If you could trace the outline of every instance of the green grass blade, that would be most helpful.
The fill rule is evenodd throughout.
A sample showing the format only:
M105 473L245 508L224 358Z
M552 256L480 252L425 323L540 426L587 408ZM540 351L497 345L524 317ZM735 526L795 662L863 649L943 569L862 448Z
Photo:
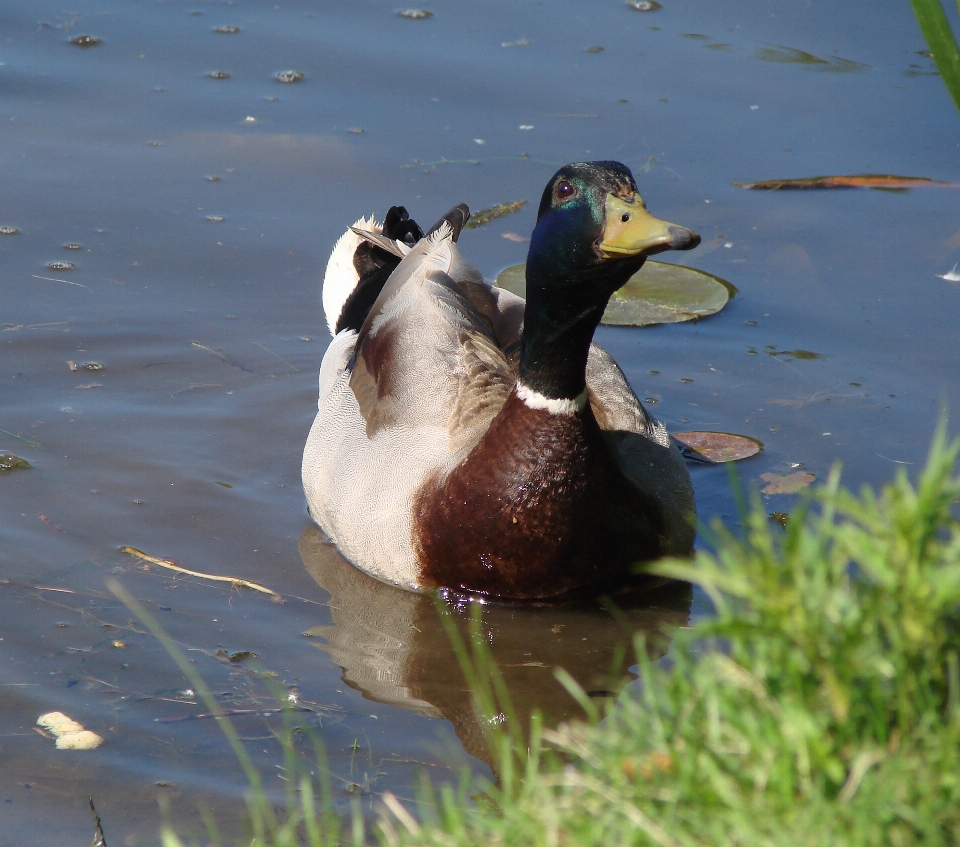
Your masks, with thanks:
M944 10L939 0L911 0L912 7L922 32L932 54L938 70L956 106L960 111L960 49ZM958 0L958 9L960 9L960 0Z

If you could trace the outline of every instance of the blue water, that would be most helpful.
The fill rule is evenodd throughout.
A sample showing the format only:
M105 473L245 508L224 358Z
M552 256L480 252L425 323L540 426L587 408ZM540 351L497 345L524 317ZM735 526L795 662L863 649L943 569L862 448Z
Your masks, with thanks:
M271 685L313 710L296 714L326 745L340 808L356 796L372 814L384 789L409 799L422 769L439 779L465 765L489 774L473 743L469 704L443 674L453 659L436 635L418 639L408 625L430 614L412 598L396 599L317 558L299 484L300 452L315 409L317 369L327 340L318 296L328 250L348 222L399 202L428 222L461 200L475 209L526 198L522 211L465 234L460 248L488 277L524 259L526 245L502 235L529 236L542 186L561 163L615 157L632 166L653 213L701 232L704 244L682 261L731 281L741 291L722 313L698 323L597 332L670 430L713 429L757 436L767 449L738 468L748 486L765 473L811 472L821 479L840 461L849 485L881 484L899 468L917 470L941 408L958 409L960 286L938 277L960 262L960 195L955 189L761 193L734 188L732 182L829 174L891 173L960 182L960 119L932 65L907 3L818 3L686 0L643 14L618 1L430 0L428 20L403 19L390 2L81 2L68 9L44 0L7 0L0 13L0 223L20 233L0 236L0 448L29 460L32 470L0 474L0 844L85 843L93 831L85 798L93 793L110 844L153 844L165 796L185 834L200 831L198 807L214 810L226 834L241 830L243 778L224 741L168 655L105 586L113 576L155 614L228 708L273 791L283 787ZM512 681L519 699L565 717L570 704L537 703L545 668L602 662L617 637L590 615L543 620L513 611L489 614L505 655L532 669ZM107 739L96 752L64 753L32 729L40 713L60 709ZM119 551L126 544L199 571L251 579L285 595L287 602L173 574ZM724 470L695 472L701 516L736 520ZM635 625L654 629L708 612L701 594L657 599L663 614ZM599 654L550 633L559 623L601 643ZM218 652L255 651L262 665L230 662ZM400 646L360 656L372 633ZM770 511L790 511L791 496L767 496ZM103 39L87 49L69 43L81 33ZM280 84L276 73L302 71L300 83ZM379 602L394 615L363 623Z

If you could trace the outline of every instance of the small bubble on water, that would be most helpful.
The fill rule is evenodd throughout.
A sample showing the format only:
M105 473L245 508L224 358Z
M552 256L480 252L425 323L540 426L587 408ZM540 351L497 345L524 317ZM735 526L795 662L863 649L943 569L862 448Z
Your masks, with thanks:
M71 39L70 38L70 43L79 47L86 48L96 46L102 43L102 39L98 37L89 35L78 35Z
M631 0L626 4L632 9L643 12L654 11L662 8L661 4L653 0Z
M433 17L433 13L426 10L416 9L406 9L398 12L397 14L401 17L409 19L425 19Z
M20 233L19 229L15 227L11 226L0 226L0 235L15 235Z
M294 70L279 71L275 76L276 80L281 83L295 83L301 81L304 77L304 73Z
M49 262L46 266L48 270L55 271L67 271L75 269L75 264L71 262L59 261Z
M208 221L217 223L225 221L225 217L221 215L208 215L206 218Z
M308 342L312 340L312 336L302 336L298 338L300 339L299 340L306 342Z
M219 80L225 80L231 78L231 74L227 72L223 71L211 71L207 76L212 79Z
M224 25L218 26L213 30L217 33L222 34L235 34L239 32L240 28L236 26L228 25Z
M81 244L73 242L63 244L64 249L71 250L82 250L83 248Z

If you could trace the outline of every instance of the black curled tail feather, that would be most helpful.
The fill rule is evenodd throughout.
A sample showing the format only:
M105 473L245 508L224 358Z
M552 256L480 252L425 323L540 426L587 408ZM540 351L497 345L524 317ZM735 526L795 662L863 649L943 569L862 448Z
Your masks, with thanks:
M367 241L362 241L354 253L354 266L358 275L358 282L344 304L335 327L335 334L349 328L359 332L390 275L402 259ZM425 236L424 231L409 215L404 206L392 206L386 214L381 234L385 237L412 247ZM455 243L470 216L469 206L461 203L451 209L431 227L429 234L436 233L446 222L451 228Z
M428 234L432 234L438 231L444 223L450 225L452 232L452 237L454 242L458 241L460 234L470 217L469 207L465 203L460 203L452 208L431 227Z
M335 327L335 334L349 328L358 332L390 275L400 262L400 258L367 241L361 241L354 254L353 263L358 275L358 283L345 301ZM387 211L381 235L413 247L425 234L403 206L393 206Z

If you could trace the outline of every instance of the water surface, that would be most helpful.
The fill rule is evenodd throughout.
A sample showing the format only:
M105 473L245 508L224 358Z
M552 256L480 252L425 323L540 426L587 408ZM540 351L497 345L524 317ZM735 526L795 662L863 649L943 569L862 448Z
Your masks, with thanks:
M326 743L339 807L358 797L368 811L384 789L411 798L421 769L441 779L465 764L485 774L468 702L429 606L361 579L322 547L306 516L299 481L300 452L315 411L317 368L327 341L318 294L328 251L347 223L400 202L426 223L460 200L477 209L525 198L524 210L464 234L462 252L488 277L524 259L529 234L542 187L558 166L573 159L618 158L633 168L654 214L700 231L705 243L682 260L731 281L741 292L720 314L698 323L597 333L668 428L737 431L765 441L765 453L739 466L744 481L800 469L822 478L838 460L850 485L878 484L922 461L939 409L957 407L959 286L938 278L960 260L957 191L745 192L732 182L826 174L887 173L960 181L960 124L905 2L863 4L684 0L644 14L617 2L507 0L467 3L430 0L428 20L403 19L388 2L156 2L8 0L0 11L0 224L20 231L0 238L0 448L28 459L33 469L0 474L0 797L4 844L86 843L92 832L86 797L94 794L110 844L152 844L160 818L156 798L167 797L186 834L200 829L198 807L213 810L226 833L240 831L244 782L228 748L169 657L104 586L113 576L155 613L228 708L272 789L284 786L270 684L311 709L297 714ZM562 662L600 697L624 634L596 609L548 613L490 609L485 623L520 700L562 718L574 712L553 685L551 666ZM649 596L626 627L660 634L660 656L671 628L708 611L703 595L666 592ZM66 753L33 730L38 714L60 709L107 739L96 752ZM286 601L172 574L119 551L126 544L201 571L255 580L284 595ZM701 516L736 520L723 468L694 470ZM789 511L791 497L770 496L770 511ZM228 658L245 650L260 656L260 666ZM96 47L74 46L77 34L102 38ZM293 70L304 78L281 84L275 74Z

